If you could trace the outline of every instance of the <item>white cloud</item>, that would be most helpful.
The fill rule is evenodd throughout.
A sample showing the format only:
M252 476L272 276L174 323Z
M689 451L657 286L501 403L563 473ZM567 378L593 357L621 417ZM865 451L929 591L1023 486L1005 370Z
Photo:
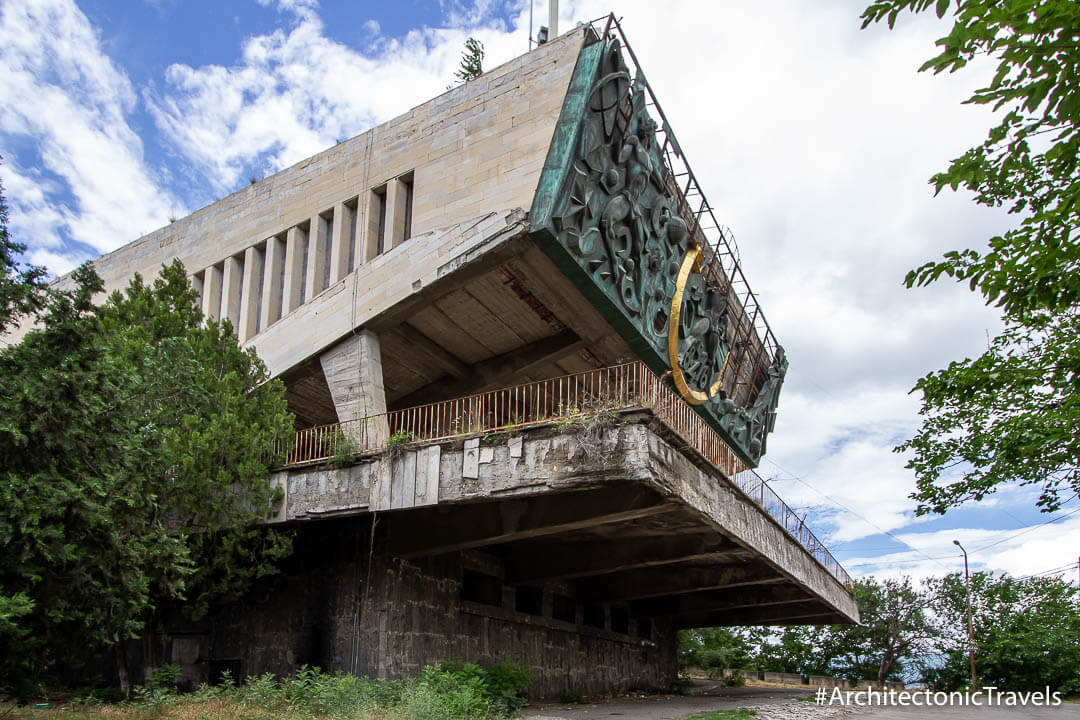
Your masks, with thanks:
M1053 574L1070 581L1076 578L1077 547L1080 547L1080 514L1073 514L1048 524L1045 520L1020 527L994 530L982 528L960 527L929 532L898 533L897 537L917 550L851 558L847 564L855 575L873 574L883 578L910 575L917 577L940 576L945 572L963 572L963 553L952 541L959 540L968 553L969 567L972 572L983 571L1005 572L1020 577L1066 568Z
M100 253L112 250L164 224L169 213L183 206L161 190L142 160L142 142L125 120L137 99L127 76L103 53L98 36L83 13L69 0L9 0L0 7L0 97L0 131L9 138L29 139L36 147L41 167L29 167L8 156L5 170L12 209L11 225L14 236L31 246L31 259L47 262L52 271L59 272L81 259L79 251L64 245L63 235ZM61 202L67 191L71 194L71 205Z
M329 38L313 2L278 2L280 8L296 13L291 28L246 39L239 62L230 67L173 65L168 68L164 84L145 95L156 120L178 151L213 181L218 192L228 192L245 179L245 173L274 172L390 118L444 91L456 68L467 33L460 29L419 28L398 39L377 36L379 24L369 19L361 25L373 38L371 54L365 54ZM491 57L508 57L505 31L481 29L473 32L485 45Z

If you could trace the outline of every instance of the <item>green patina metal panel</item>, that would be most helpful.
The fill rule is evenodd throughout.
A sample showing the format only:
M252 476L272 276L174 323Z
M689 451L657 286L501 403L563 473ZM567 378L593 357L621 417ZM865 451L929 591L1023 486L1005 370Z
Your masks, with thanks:
M660 374L673 372L678 390L695 404L695 410L752 466L757 464L774 423L778 394L788 364L779 346L767 362L744 373L726 364L736 348L745 355L745 345L762 340L745 329L753 325L729 286L701 272L699 261L708 256L678 211L680 192L656 142L657 124L646 109L644 77L630 75L617 38L586 43L579 55L529 215L533 239L606 317L645 363ZM738 384L749 385L748 392L732 392Z

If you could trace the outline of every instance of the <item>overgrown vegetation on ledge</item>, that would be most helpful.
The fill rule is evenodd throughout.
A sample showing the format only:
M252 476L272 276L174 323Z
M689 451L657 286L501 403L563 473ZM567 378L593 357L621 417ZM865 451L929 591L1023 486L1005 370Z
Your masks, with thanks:
M19 707L0 710L0 715L9 718L47 718L51 720L193 720L201 717L228 720L259 720L277 718L338 718L350 720L489 720L516 717L525 704L531 674L526 666L507 664L485 668L474 664L442 663L426 667L417 677L404 680L382 680L343 674L329 675L316 668L302 667L294 677L279 679L270 674L249 678L240 686L228 679L216 686L204 685L191 694L177 694L175 684L179 671L175 666L164 666L148 680L147 686L135 688L131 700L108 704L90 694L62 704L51 703L49 708Z

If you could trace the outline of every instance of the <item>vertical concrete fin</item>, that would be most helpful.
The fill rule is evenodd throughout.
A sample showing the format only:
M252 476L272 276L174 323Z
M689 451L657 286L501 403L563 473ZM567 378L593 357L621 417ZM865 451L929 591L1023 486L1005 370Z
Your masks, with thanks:
M382 240L379 236L380 224L380 215L383 211L382 204L386 201L384 197L374 191L368 191L365 197L358 201L365 203L365 218L362 245L362 251L358 253L359 260L357 264L369 262L377 256L382 246Z
M406 199L406 185L399 177L387 182L385 199L386 205L385 216L384 241L383 246L387 252L404 242Z
M243 264L235 255L224 260L224 267L222 287L222 297L221 320L228 319L235 330L239 332L241 289L243 274Z
M262 331L281 318L283 305L282 298L282 279L284 246L280 236L271 236L266 242L263 283L260 327Z
M204 272L202 303L202 311L205 318L209 321L216 321L220 318L223 277L222 269L215 265L206 268Z
M352 237L351 230L353 223L353 210L343 202L336 204L334 212L331 237L330 271L329 284L332 285L338 282L350 271L349 262L352 255Z
M282 303L282 314L287 315L297 308L303 301L302 293L304 280L303 273L306 234L299 228L294 226L287 231L286 242L283 298Z
M244 258L239 323L237 330L239 340L242 344L254 336L259 331L259 316L262 292L261 287L263 272L263 254L258 247L253 246L246 249Z
M310 227L308 234L305 302L316 296L326 288L324 271L326 263L327 220L321 215L317 214L311 218Z

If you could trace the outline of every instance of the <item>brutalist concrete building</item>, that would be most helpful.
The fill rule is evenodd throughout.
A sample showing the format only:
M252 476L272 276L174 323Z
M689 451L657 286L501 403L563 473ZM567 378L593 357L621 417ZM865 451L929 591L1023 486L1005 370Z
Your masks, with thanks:
M280 576L266 580L240 605L217 608L206 623L171 627L162 659L179 663L190 678L292 671L301 664L382 677L405 676L436 660L531 664L537 697L667 686L675 676L674 631L694 626L845 623L858 620L846 574L801 521L752 471L765 451L787 363L618 24L610 20L577 28L378 127L258 182L98 260L95 265L111 290L178 257L191 274L207 316L228 319L286 385L299 432L270 481L283 489L272 521L297 528L296 551Z

